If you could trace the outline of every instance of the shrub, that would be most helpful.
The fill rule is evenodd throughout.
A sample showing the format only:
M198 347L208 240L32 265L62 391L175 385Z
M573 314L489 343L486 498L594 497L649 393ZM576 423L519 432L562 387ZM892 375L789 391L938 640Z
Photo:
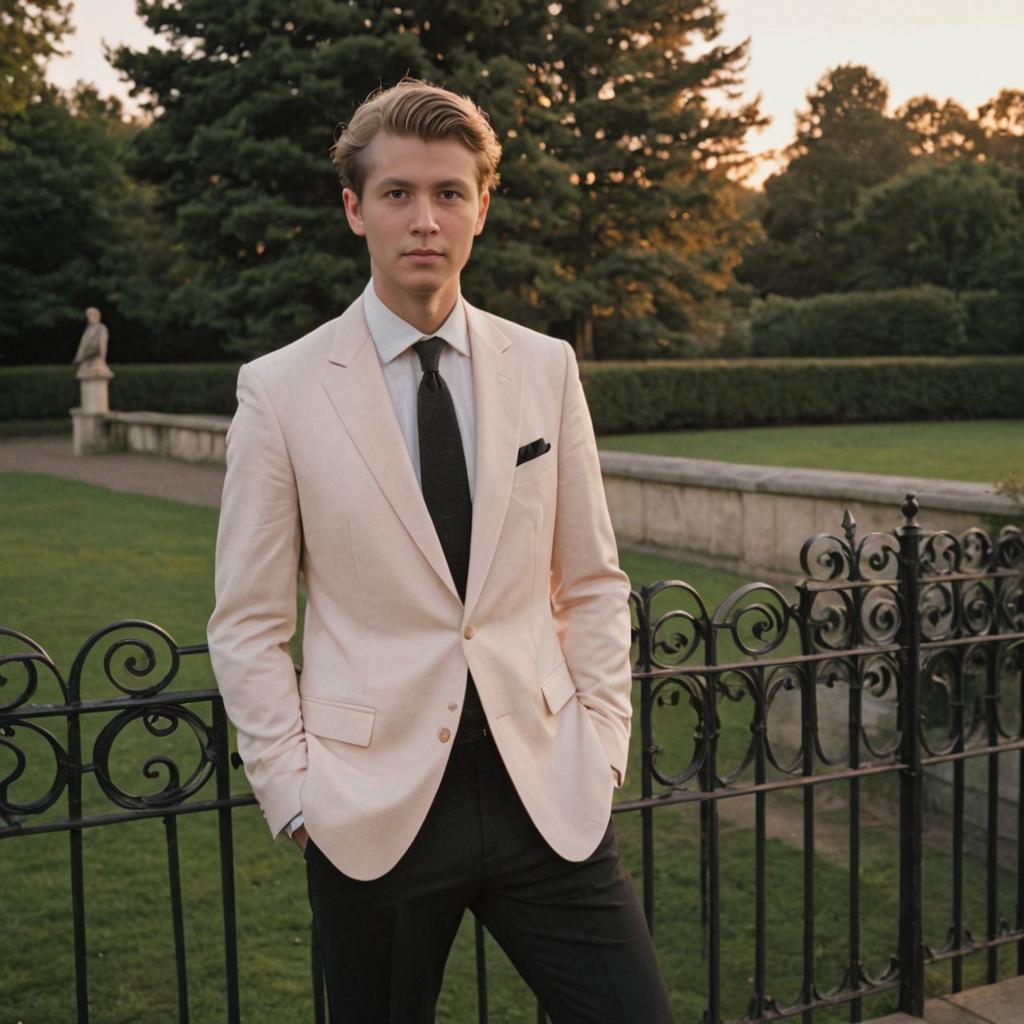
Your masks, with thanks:
M690 428L740 427L770 424L993 417L1024 417L1024 356L1000 357L835 359L757 359L586 363L580 368L597 432L623 433ZM230 415L235 410L235 364L117 366L111 388L111 406L118 410ZM0 420L63 418L78 401L78 384L67 367L38 366L0 369Z
M110 384L110 408L125 411L147 411L231 415L235 408L235 387L238 365L231 363L204 364L127 364L114 366L115 377ZM69 366L22 366L0 369L0 419L39 419L66 417L70 409L79 404L79 386Z
M54 366L25 366L9 368L0 368L0 419L6 420L25 419L54 419L68 416L69 410L79 404L79 386L69 365Z
M972 352L996 354L1024 354L1024 296L988 291L984 292L965 292L960 296L967 315L967 334Z
M968 344L967 313L952 292L931 286L917 288L828 294L797 300L772 296L755 308L751 323L751 355L771 357L852 357L909 355L934 356L974 353Z
M581 371L597 433L625 433L692 428L744 427L773 424L1024 417L1024 357L969 357L965 358L895 358L812 360L758 360L584 364Z

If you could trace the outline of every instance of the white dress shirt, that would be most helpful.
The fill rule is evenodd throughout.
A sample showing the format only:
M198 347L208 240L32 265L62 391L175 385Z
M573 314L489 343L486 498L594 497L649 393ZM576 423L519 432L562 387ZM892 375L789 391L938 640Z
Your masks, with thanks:
M417 479L421 480L417 418L417 394L422 375L420 360L412 346L419 340L437 336L447 342L440 355L439 370L451 393L461 434L471 497L475 494L475 409L469 335L465 309L460 293L449 316L434 335L424 334L391 311L378 297L371 279L363 293L364 314L380 360L383 374Z
M364 315L381 364L383 375L417 480L422 484L419 451L417 404L418 389L423 373L418 355L412 346L421 339L440 336L447 343L441 354L438 368L451 393L461 435L471 499L475 493L475 410L470 343L466 313L460 293L448 317L435 334L428 336L409 324L388 308L377 295L371 278L363 293ZM289 837L304 823L301 811L285 826Z

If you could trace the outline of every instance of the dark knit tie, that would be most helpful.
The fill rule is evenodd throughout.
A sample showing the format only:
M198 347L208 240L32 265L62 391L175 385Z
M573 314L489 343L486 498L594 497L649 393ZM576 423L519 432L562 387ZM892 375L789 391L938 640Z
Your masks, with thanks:
M472 526L472 505L461 435L451 394L438 370L440 355L446 343L443 339L435 337L417 342L415 346L424 373L418 389L417 412L422 493L437 533L459 596L465 601ZM486 724L478 694L470 675L460 722L457 740L469 740L481 734Z
M438 369L440 355L446 341L436 337L417 342L415 346L424 373L418 389L417 410L422 492L439 538L459 596L465 601L472 522L472 505L461 435L451 394Z

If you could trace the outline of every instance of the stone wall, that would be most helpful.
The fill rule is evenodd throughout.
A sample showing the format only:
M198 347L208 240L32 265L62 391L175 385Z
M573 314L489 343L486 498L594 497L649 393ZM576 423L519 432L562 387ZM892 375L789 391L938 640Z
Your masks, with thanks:
M109 412L103 417L107 451L128 451L159 455L191 462L223 464L225 460L226 434L231 418L223 416L180 415L150 412Z
M920 478L747 465L603 450L600 456L610 514L620 546L657 547L686 560L744 574L801 577L799 557L804 540L817 533L838 533L845 509L854 514L859 535L875 531L890 532L899 521L898 507L907 493L916 492L921 509L918 521L925 530L959 530L988 523L995 517L1021 517L1020 507L1010 498L996 494L990 485Z

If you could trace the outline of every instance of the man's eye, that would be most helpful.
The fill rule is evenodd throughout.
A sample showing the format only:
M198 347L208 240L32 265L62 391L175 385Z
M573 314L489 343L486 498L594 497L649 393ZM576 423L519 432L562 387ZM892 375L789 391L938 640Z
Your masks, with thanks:
M452 190L445 190L441 192L442 198L448 201L454 200L459 197L459 192Z
M387 196L393 199L399 199L403 198L405 194L405 190L401 189L393 189L388 191Z

